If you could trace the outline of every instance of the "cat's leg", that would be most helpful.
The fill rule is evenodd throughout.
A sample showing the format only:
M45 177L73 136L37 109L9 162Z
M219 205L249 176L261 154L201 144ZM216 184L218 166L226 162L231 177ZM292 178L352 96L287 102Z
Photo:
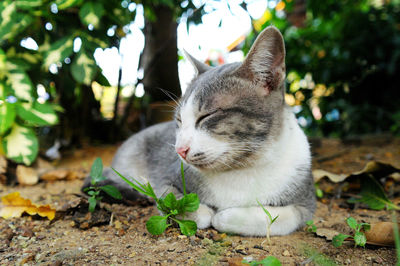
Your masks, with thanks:
M227 232L250 236L265 236L267 232L267 223L269 222L267 216L264 212L261 207L257 206L251 207L241 207L224 209L216 213L212 219L212 226L220 232ZM304 222L312 218L312 212L306 208L298 205L290 205L286 206L278 206L280 207L264 206L270 213L273 218L279 215L275 222L270 226L270 235L285 235L291 233L304 224Z
M177 218L188 220L192 220L196 222L198 230L199 229L203 229L207 228L211 226L211 220L215 213L213 209L206 205L200 203L199 208L194 212L189 212L184 215L185 216L180 216ZM183 198L183 194L176 188L172 186L168 186L160 189L164 191L160 196L164 197L171 192L174 194L177 199ZM156 194L158 194L156 190Z

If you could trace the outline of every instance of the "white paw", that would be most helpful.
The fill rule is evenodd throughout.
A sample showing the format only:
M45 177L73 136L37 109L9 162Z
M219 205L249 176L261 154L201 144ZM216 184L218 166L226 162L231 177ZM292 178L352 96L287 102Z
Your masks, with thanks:
M233 218L234 218L230 209L226 209L215 214L212 219L211 223L213 227L217 230L221 232L226 231L227 227L228 224L232 223Z
M202 204L200 204L199 209L196 211L192 213L187 213L185 217L185 219L192 220L196 222L198 229L204 229L210 227L211 223L211 220L214 214L214 211L206 205Z

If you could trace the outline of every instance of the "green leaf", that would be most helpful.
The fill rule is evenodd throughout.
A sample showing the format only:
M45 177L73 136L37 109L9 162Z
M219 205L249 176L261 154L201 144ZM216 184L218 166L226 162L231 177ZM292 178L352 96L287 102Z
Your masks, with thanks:
M197 194L193 193L189 193L191 194L187 194L182 198L180 199L178 204L180 211L180 213L192 212L196 211L199 207L200 203L200 201Z
M256 266L260 265L265 266L281 266L281 262L275 257L273 256L269 256L259 261L253 261L250 263L246 262L248 261L243 261L243 263L246 263L251 265L252 266Z
M22 103L17 105L17 113L19 117L35 126L40 126L53 125L58 123L58 118L56 114L52 105L46 103L42 104L35 101L35 102Z
M361 193L360 191L361 199L356 200L357 202L361 202L367 205L374 210L381 210L385 208L391 209L400 210L400 207L392 203L387 197L381 185L377 182L375 178L368 176L361 179Z
M186 184L184 174L184 166L182 161L181 163L181 174L183 189L183 193L185 197L186 194Z
M74 36L67 36L63 38L62 38L50 45L49 49L44 49L44 66L47 70L51 64L61 62L67 57L69 57L73 52L73 42ZM40 50L43 49L42 47Z
M169 225L167 223L167 217L159 216L152 216L146 223L146 227L149 232L153 235L159 235L163 233Z
M71 65L71 73L73 77L77 82L82 83L86 85L90 85L94 79L97 73L98 68L97 67L96 63L92 55L86 53L84 49L81 49Z
M98 2L86 2L80 9L79 14L80 20L81 18L82 23L87 25L92 24L96 29L99 26L101 19L105 12L104 8L102 4Z
M357 229L357 225L358 225L357 221L352 217L348 217L350 218L346 218L348 219L346 220L348 225L349 225L349 227L355 230Z
M16 5L18 9L29 10L33 9L31 8L36 8L41 6L43 3L43 1L41 0L15 0Z
M16 3L13 1L9 1L0 1L0 43L5 40L9 40L16 36L26 28L30 25L33 20L31 16L18 11Z
M90 196L88 200L89 204L89 210L90 212L94 212L97 202L96 198L94 197L96 196L92 196L91 198Z
M102 186L98 188L102 190L110 196L116 199L122 199L122 196L119 190L115 187L111 185L104 185L106 186Z
M101 158L97 157L93 163L91 169L90 175L91 177L91 181L92 185L94 185L99 182L103 180L102 171L103 173L103 166Z
M266 215L268 216L270 224L271 225L276 221L279 216L278 214L276 217L272 218L272 216L268 210L257 200L258 205L262 208Z
M314 224L314 221L312 220L308 220L307 222L306 220L306 225L310 226Z
M164 199L163 201L163 205L164 205L171 210L175 209L177 205L177 201L175 196L172 192L168 194L167 195Z
M362 223L360 224L364 231L369 231L371 227L370 224L366 223Z
M354 236L354 240L356 245L364 247L366 243L367 240L365 234L362 232L356 232Z
M38 141L36 136L32 129L14 123L9 134L4 137L2 141L3 148L7 157L8 158L18 163L23 163L29 165L35 160L38 152Z
M16 97L19 99L22 99L28 101L32 101L33 84L32 83L29 76L26 73L26 72L20 69L16 69L9 72L7 78L8 76L8 81L10 86L14 92Z
M339 234L335 236L334 236L332 240L332 244L336 247L340 247L343 244L344 240L350 237L351 237L353 236L343 234Z
M57 5L58 10L61 10L76 6L80 5L83 1L84 0L56 0L55 2Z
M127 183L138 192L148 196L152 198L158 203L158 201L159 201L151 187L151 186L149 183L148 186L146 186L134 179L132 180L137 184L135 184L131 181L125 177L116 170L114 168L110 168ZM151 189L151 191L149 191L149 186Z
M195 234L197 230L197 225L194 221L188 220L186 220L172 219L177 222L180 228L181 233L187 236L191 236Z
M0 136L4 134L8 129L10 129L13 124L15 120L16 114L15 109L15 105L9 103L5 101L2 103L0 103Z

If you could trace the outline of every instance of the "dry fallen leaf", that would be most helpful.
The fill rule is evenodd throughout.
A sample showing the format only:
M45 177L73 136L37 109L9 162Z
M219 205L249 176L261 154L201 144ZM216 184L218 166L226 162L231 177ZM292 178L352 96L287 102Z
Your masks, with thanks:
M393 223L391 222L377 222L379 223L371 224L370 230L366 231L365 234L367 239L367 243L370 244L382 246L394 246L394 238Z
M51 208L50 205L37 206L37 205L31 203L30 199L25 199L21 197L19 192L15 192L2 197L2 201L0 205L0 217L6 219L14 217L19 217L25 212L29 214L29 215L33 215L37 214L42 217L46 217L50 220L54 219L56 210Z
M321 169L317 169L312 171L314 178L314 182L319 182L322 178L327 177L331 181L335 183L339 183L352 176L358 176L364 174L373 174L379 177L382 176L391 176L393 179L398 180L395 178L400 178L400 175L396 174L400 172L400 170L392 165L376 161L371 161L366 164L362 170L351 173L345 174L335 174Z
M16 169L16 174L19 184L24 185L34 185L38 183L39 179L38 173L37 172L34 168L30 167L27 167L23 165L18 165Z

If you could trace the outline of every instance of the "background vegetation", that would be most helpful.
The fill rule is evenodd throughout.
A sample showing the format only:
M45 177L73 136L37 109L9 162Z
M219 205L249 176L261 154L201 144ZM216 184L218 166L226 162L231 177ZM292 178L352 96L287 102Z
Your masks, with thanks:
M142 127L158 121L152 103L170 100L168 96L179 97L180 93L177 64L178 60L176 28L182 17L189 23L200 23L203 15L214 10L205 7L211 2L168 0L141 1L121 0L98 0L94 1L72 0L5 0L0 3L0 130L1 152L17 163L32 164L38 153L39 141L44 148L50 146L56 139L64 140L71 145L81 145L89 140L114 141ZM259 32L267 26L273 24L281 30L285 38L287 51L287 102L293 106L301 124L310 135L344 137L362 134L372 134L385 132L400 133L400 92L396 81L400 68L400 1L359 0L351 1L284 0L275 2L274 8L267 9L262 18L252 21L252 31L239 48L246 52ZM100 110L100 104L92 89L97 86L110 86L92 55L97 48L119 47L122 38L129 33L129 23L135 20L138 5L143 5L145 20L144 34L146 43L139 64L144 74L135 84L142 84L147 94L138 99L134 94L125 100L121 95L121 68L111 116L106 118ZM37 45L37 49L29 49L23 44L32 39ZM247 11L248 0L237 4ZM230 7L231 1L221 1ZM167 94L158 88L168 89Z

